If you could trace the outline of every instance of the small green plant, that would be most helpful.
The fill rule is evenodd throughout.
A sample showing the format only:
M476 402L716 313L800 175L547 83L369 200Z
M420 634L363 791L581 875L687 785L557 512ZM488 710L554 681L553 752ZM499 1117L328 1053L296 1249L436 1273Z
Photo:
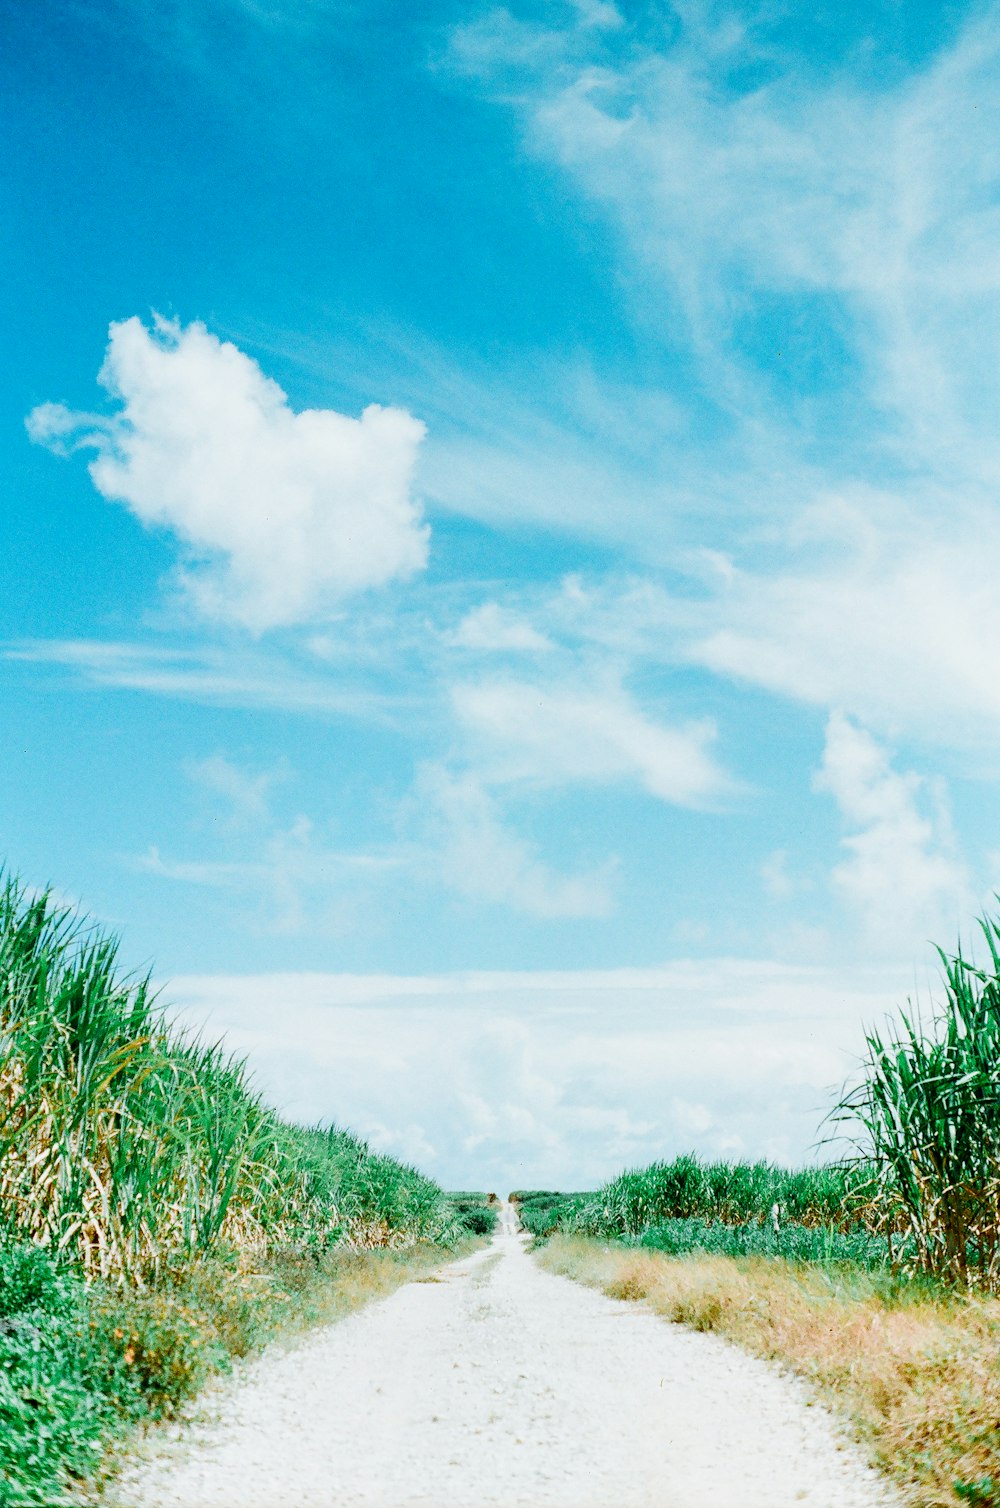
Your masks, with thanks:
M960 1499L976 1508L995 1508L1000 1502L1000 1481L990 1475L973 1482L962 1482L958 1481L954 1484L956 1494Z

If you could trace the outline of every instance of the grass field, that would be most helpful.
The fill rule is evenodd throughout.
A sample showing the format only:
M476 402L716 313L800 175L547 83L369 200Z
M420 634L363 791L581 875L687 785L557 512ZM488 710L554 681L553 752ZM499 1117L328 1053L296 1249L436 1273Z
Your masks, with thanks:
M115 941L69 911L7 879L0 889L0 1506L67 1503L100 1469L110 1443L127 1426L171 1413L211 1375L282 1328L328 1317L405 1279L408 1273L490 1228L493 1214L484 1195L450 1198L424 1174L371 1150L345 1129L289 1125L263 1103L242 1063L219 1045L171 1030L145 979L128 978L118 967Z
M243 1064L219 1045L171 1029L146 980L122 974L114 939L9 878L0 887L0 1508L74 1503L103 1469L122 1430L172 1413L212 1375L281 1329L328 1318L394 1286L459 1244L491 1235L497 1220L494 1194L443 1190L417 1170L374 1152L345 1129L289 1125L262 1102ZM869 1036L865 1071L835 1112L858 1146L854 1160L833 1166L785 1169L764 1161L709 1161L688 1154L622 1172L595 1192L515 1192L523 1226L547 1245L540 1257L548 1266L789 1363L845 1409L881 1464L929 1507L1000 1501L1000 923L982 923L990 966L943 955L944 998L927 1017L904 1011L897 1025Z

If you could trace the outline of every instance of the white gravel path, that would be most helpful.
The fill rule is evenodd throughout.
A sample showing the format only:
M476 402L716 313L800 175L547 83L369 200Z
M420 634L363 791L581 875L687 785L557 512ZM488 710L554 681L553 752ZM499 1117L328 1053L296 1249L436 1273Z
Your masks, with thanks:
M897 1501L800 1384L718 1338L671 1326L634 1304L619 1302L538 1269L524 1250L523 1239L507 1228L488 1249L409 1286L287 1351L272 1350L215 1393L210 1417L165 1444L120 1484L120 1501L129 1508L523 1508L882 1508Z

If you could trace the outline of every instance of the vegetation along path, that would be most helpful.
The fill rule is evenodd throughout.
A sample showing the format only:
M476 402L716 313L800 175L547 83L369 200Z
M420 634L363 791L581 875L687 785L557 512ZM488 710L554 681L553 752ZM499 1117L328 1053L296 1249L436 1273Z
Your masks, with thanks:
M703 1508L707 1502L733 1508L873 1508L896 1500L796 1382L712 1335L696 1333L537 1269L505 1210L500 1233L490 1248L443 1269L284 1353L271 1352L221 1389L204 1421L168 1444L119 1484L123 1500L133 1508L429 1508L559 1505L563 1508Z

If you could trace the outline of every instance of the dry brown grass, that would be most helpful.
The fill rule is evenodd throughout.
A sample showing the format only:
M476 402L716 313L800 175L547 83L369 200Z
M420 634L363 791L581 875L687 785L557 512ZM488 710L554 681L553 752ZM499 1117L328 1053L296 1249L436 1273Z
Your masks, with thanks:
M541 1265L619 1298L643 1301L668 1320L723 1334L755 1354L784 1363L815 1385L818 1396L850 1421L875 1463L921 1508L1000 1505L1000 1300L953 1297L936 1288L882 1284L862 1273L801 1267L769 1258L669 1257L653 1252L610 1247L582 1238L556 1237L538 1254Z

